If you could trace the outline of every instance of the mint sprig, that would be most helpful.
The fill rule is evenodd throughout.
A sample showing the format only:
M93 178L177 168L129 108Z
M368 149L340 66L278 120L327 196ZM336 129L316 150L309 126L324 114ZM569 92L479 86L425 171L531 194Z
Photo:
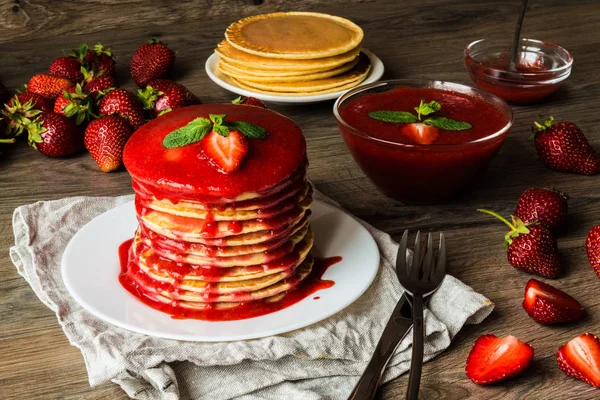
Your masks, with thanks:
M185 146L202 140L211 130L211 121L206 118L200 117L193 120L186 125L168 134L163 140L163 146L167 148L173 148Z
M434 127L445 130L464 130L471 129L472 125L466 122L458 121L439 116L432 116L423 120L422 117L438 112L441 108L441 103L434 101L427 103L422 98L419 106L414 108L417 113L417 115L404 111L391 111L385 110L369 112L368 114L371 118L386 122L407 124L420 122L426 125L434 126Z
M195 143L203 139L211 131L227 138L232 130L237 130L249 139L264 139L268 137L268 131L260 126L244 121L226 121L227 114L209 114L209 118L200 117L193 120L186 125L166 135L162 143L165 148L175 148L184 146Z

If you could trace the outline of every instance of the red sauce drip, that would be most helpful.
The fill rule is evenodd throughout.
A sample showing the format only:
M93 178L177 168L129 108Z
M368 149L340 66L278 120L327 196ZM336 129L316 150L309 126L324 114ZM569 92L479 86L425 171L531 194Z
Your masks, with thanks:
M320 296L316 296L312 299L315 300L319 300L320 298Z
M242 231L243 227L243 225L241 221L230 221L228 226L228 230L233 234L238 234Z
M315 259L311 274L297 286L289 290L281 300L273 302L259 300L245 302L236 307L229 309L218 309L211 307L201 310L191 310L180 306L176 300L170 303L162 303L154 300L141 289L131 275L129 257L133 238L120 245L119 250L121 269L119 280L123 287L145 304L159 311L169 314L175 319L197 319L209 321L228 321L252 318L276 312L293 305L319 291L332 287L335 283L330 280L323 280L322 277L329 267L341 261L342 257L319 258Z

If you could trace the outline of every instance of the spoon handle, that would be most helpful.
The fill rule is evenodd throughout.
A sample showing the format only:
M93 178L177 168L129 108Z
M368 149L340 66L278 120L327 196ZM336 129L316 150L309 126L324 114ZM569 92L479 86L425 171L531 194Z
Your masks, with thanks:
M513 40L513 44L511 54L511 58L510 62L509 69L513 71L516 70L517 56L518 56L519 48L520 37L522 25L525 13L527 9L528 0L523 0L517 21Z

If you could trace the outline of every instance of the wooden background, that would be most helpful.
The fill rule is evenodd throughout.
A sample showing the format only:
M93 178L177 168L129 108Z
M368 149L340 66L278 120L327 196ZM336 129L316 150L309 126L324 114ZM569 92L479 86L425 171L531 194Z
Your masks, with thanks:
M448 237L450 272L496 303L496 310L481 326L467 327L456 337L450 349L424 367L421 396L425 399L590 399L600 397L599 390L563 375L556 365L555 354L559 346L584 331L600 334L600 282L589 266L583 246L588 229L600 222L600 176L586 177L551 172L538 161L529 138L531 121L537 113L551 114L577 123L600 150L598 101L600 93L600 2L596 0L531 0L523 36L557 42L571 51L575 59L573 74L560 92L539 105L515 108L515 125L505 145L473 190L450 203L437 206L408 206L386 198L365 178L348 153L338 133L331 111L332 102L300 107L272 107L296 120L307 136L311 178L317 187L356 215L398 238L404 229L443 230ZM175 77L207 102L226 102L235 97L209 81L204 71L204 63L230 23L247 15L291 9L327 12L352 19L365 30L365 46L380 56L386 67L385 78L431 78L470 83L463 65L462 49L473 40L486 37L505 38L511 35L519 0L501 1L424 0L348 1L180 1L90 0L63 2L46 0L0 1L0 79L12 89L23 84L34 74L44 72L52 60L83 42L104 42L117 54L120 80L126 88L134 88L128 76L128 64L134 49L155 34L178 50ZM0 233L3 242L0 257L0 399L125 399L125 394L113 383L90 389L81 353L69 345L54 316L37 298L9 260L8 249L13 244L11 218L14 207L31 202L77 195L119 195L132 193L127 172L102 174L87 153L68 159L47 159L22 143L0 160ZM543 328L527 317L521 307L524 286L529 277L507 265L502 243L505 227L474 210L481 206L507 214L513 212L519 193L532 186L555 187L569 193L571 217L569 231L558 240L566 273L552 284L577 296L588 311L588 317L576 325ZM483 388L472 383L464 376L464 362L475 337L487 332L502 336L512 334L536 347L535 362L524 376L506 383ZM381 389L381 399L402 398L407 378L403 376Z

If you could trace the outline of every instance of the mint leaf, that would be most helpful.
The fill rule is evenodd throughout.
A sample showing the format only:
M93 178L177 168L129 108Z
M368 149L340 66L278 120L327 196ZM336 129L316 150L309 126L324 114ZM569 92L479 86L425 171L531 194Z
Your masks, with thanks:
M225 137L229 136L229 129L227 126L223 125L218 125L215 123L212 130L216 133L220 135Z
M368 113L369 117L386 122L399 123L410 123L417 122L417 117L412 114L408 112L400 111L376 111Z
M210 121L211 120L214 124L215 125L222 125L225 118L226 118L227 114L209 114Z
M245 137L253 139L265 139L269 136L267 130L260 126L250 123L242 121L232 121L225 124L231 130L237 130L241 132Z
M466 130L472 128L472 125L468 123L454 120L443 117L432 116L428 118L423 121L424 124L429 125L436 127L440 129L449 130Z
M425 103L425 99L421 99L420 105L419 106L414 108L417 112L419 121L421 120L421 116L425 116L433 113L438 111L442 108L441 107L440 103L436 101L432 101L429 103Z
M210 120L206 118L201 117L193 120L186 125L170 133L164 138L162 143L165 148L173 148L185 146L199 141L203 138L210 132L211 124Z

